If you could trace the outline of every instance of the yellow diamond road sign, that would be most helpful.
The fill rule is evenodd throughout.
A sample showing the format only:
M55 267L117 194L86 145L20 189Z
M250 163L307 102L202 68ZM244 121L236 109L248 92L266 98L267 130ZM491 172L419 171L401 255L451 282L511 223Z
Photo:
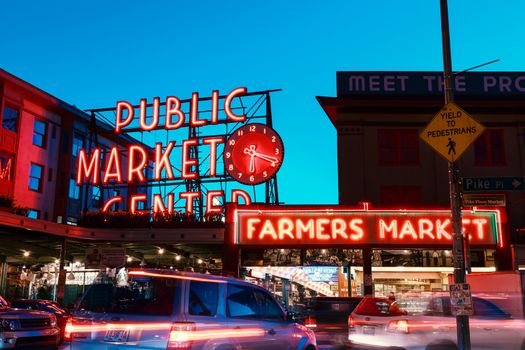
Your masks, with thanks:
M450 162L456 161L463 153L483 132L485 128L466 112L454 103L448 103L440 110L426 127L420 134L420 138L426 142L442 156Z

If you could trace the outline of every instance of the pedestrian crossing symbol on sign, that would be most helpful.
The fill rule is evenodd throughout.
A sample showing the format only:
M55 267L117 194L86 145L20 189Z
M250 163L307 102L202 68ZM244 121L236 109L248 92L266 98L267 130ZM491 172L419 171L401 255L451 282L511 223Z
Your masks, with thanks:
M427 126L420 134L420 138L427 143L443 157L450 162L457 161L464 152L483 132L485 128L466 112L454 103L448 103L438 112Z

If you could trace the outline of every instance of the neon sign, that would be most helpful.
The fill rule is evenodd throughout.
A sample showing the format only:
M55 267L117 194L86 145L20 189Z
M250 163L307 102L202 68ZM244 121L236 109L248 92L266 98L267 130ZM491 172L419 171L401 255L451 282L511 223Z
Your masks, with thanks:
M332 245L364 244L387 245L451 245L453 235L450 211L444 210L412 211L346 210L337 209L317 210L284 208L256 210L250 209L236 209L234 215L234 242L239 245L317 245L321 244ZM468 237L471 245L502 245L499 210L484 210L482 211L464 211L462 218L464 235Z
M197 137L181 140L167 140L165 144L158 142L151 148L141 144L134 144L126 148L114 146L104 151L100 148L94 148L88 152L84 149L80 149L78 154L76 184L88 183L93 185L136 184L175 179L189 180L222 176L227 172L236 181L255 185L269 180L279 168L282 161L282 143L272 149L272 161L263 160L270 165L270 169L265 168L266 164L253 160L245 175L246 180L236 176L227 170L221 171L217 170L218 157L223 157L225 165L232 152L220 152L220 147L226 149L225 144L234 145L239 133L243 133L243 128L250 127L277 139L278 135L270 127L260 124L247 124L232 132L229 139L224 136ZM214 90L211 97L204 100L211 100L211 107L207 119L199 115L199 93L193 92L189 102L189 112L183 112L181 99L169 95L162 104L159 97L155 97L149 106L146 99L141 99L137 107L126 101L117 102L115 110L115 134L138 130L132 125L140 125L139 131L166 130L173 130L185 127L200 127L222 123L241 123L247 120L246 114L237 113L232 106L234 99L247 94L247 88L241 87L233 90L225 96L220 97L218 91ZM192 212L194 199L202 197L202 192L181 192L176 199L173 194L168 194L165 199L153 194L152 203L153 212L164 211L173 212L173 203L179 200L185 201L185 209ZM206 215L222 213L222 207L216 204L225 196L224 190L207 191L205 200L206 206ZM140 203L147 203L148 199L144 194L130 195L126 204L130 212L137 212ZM240 198L247 204L251 203L250 197L246 191L239 189L232 189L230 195L231 201L237 203ZM200 174L199 160L194 156L198 150L203 149L210 156L205 158L208 167L205 174ZM103 211L108 211L125 201L122 196L115 196L107 199L102 208ZM265 138L252 138L247 143L254 149L264 149L261 142ZM147 167L152 167L152 178L148 178ZM180 145L178 154L175 153L175 145ZM224 114L221 120L218 116L221 109ZM274 141L270 138L270 142L272 146Z

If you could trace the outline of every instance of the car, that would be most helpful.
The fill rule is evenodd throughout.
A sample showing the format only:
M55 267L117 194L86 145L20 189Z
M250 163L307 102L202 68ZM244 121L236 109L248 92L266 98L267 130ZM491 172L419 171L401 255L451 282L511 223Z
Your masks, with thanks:
M132 269L119 272L116 279L100 278L90 286L75 307L72 317L66 327L64 349L120 349L129 347L134 349L189 349L193 350L260 349L279 349L316 350L315 334L305 326L291 321L284 310L272 295L265 288L235 278L170 270L142 269Z
M57 324L60 330L61 341L62 341L65 327L70 316L70 314L67 310L63 308L57 303L52 301L40 299L19 299L11 301L11 307L18 309L43 311L51 313L55 316L57 320Z
M336 348L344 348L347 343L348 334L347 321L350 314L364 297L314 297L308 304L306 311L306 318L303 320L305 325L313 330L316 335L316 340L318 345L329 345Z
M58 328L56 318L53 314L46 312L13 309L7 301L0 295L0 348L4 349L17 348L52 349L57 349L59 344L60 337Z
M402 349L411 350L416 349L433 350L437 349L446 350L457 349L457 336L456 319L451 312L450 296L446 295L441 295L430 298L425 311L421 313L415 313L410 315L401 308L397 302L386 298L365 297L350 316L348 321L349 331L348 337L353 348L372 347L376 349ZM472 300L473 308L473 315L469 317L472 349L486 349L525 350L525 329L523 320L514 319L495 304L488 300L473 296Z

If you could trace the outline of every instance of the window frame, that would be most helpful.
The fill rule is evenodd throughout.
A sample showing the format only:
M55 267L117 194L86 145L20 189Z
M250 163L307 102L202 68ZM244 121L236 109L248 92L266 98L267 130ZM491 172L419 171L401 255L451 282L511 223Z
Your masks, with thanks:
M420 153L419 130L415 128L379 128L376 130L377 134L377 161L379 166L420 166ZM404 159L403 156L406 150L411 150L415 151L415 157L412 161ZM389 151L394 153L394 159L389 159L384 153ZM389 145L385 142L389 138L393 138L393 145ZM413 147L406 147L413 143ZM410 136L408 140L406 136Z
M40 148L45 149L47 148L47 144L48 126L48 122L40 118L36 117L35 117L33 125L33 129L32 144ZM42 134L39 132L37 132L35 126L37 122L42 123L44 126L44 133ZM40 135L42 139L42 145L36 144L35 141L35 135Z
M188 288L188 303L186 303L188 310L188 315L194 316L205 317L213 317L217 316L219 308L219 299L220 291L218 282L208 281L190 281ZM214 309L208 309L207 299L201 304L206 304L205 307L210 311L210 315L197 313L192 313L192 309L190 306L191 302L192 290L192 286L196 285L200 285L202 284L206 284L206 290L213 287L215 290L215 305ZM204 307L203 310L204 312Z
M0 127L5 131L6 130L13 133L18 133L19 127L19 123L21 115L21 107L15 104L6 101L2 109L1 123ZM14 130L4 127L4 123L6 111L6 108L9 108L13 110L17 113L16 121L14 125Z
M281 322L286 320L286 315L284 311L277 301L273 297L269 292L263 289L257 288L253 288L253 291L257 304L258 311L257 316L258 319L269 321ZM278 318L270 317L267 315L262 313L260 300L259 302L258 298L258 293L263 296L273 304L280 311L280 315Z
M239 320L250 319L257 320L259 319L258 314L258 309L257 300L255 296L254 289L253 287L240 284L232 283L228 283L226 287L226 294L225 301L226 314L228 318ZM242 289L246 289L250 291L256 308L255 312L253 315L243 316L232 316L230 311L229 302L229 294L230 288L233 286Z
M41 164L33 162L30 162L29 176L28 189L34 192L42 193L43 191L43 180L45 176L45 166ZM38 177L38 189L36 190L31 187L31 179L37 179L31 175L31 171L33 166L36 166L41 168L41 175L39 179Z
M506 166L506 159L504 129L486 129L478 138L474 143L474 165L480 167L487 167ZM493 155L496 154L495 150L493 146L492 136L497 136L498 136L501 143L501 147L499 150L500 154L499 154L501 161L497 162L494 162ZM479 159L478 150L480 148L482 148L486 155L486 160Z

